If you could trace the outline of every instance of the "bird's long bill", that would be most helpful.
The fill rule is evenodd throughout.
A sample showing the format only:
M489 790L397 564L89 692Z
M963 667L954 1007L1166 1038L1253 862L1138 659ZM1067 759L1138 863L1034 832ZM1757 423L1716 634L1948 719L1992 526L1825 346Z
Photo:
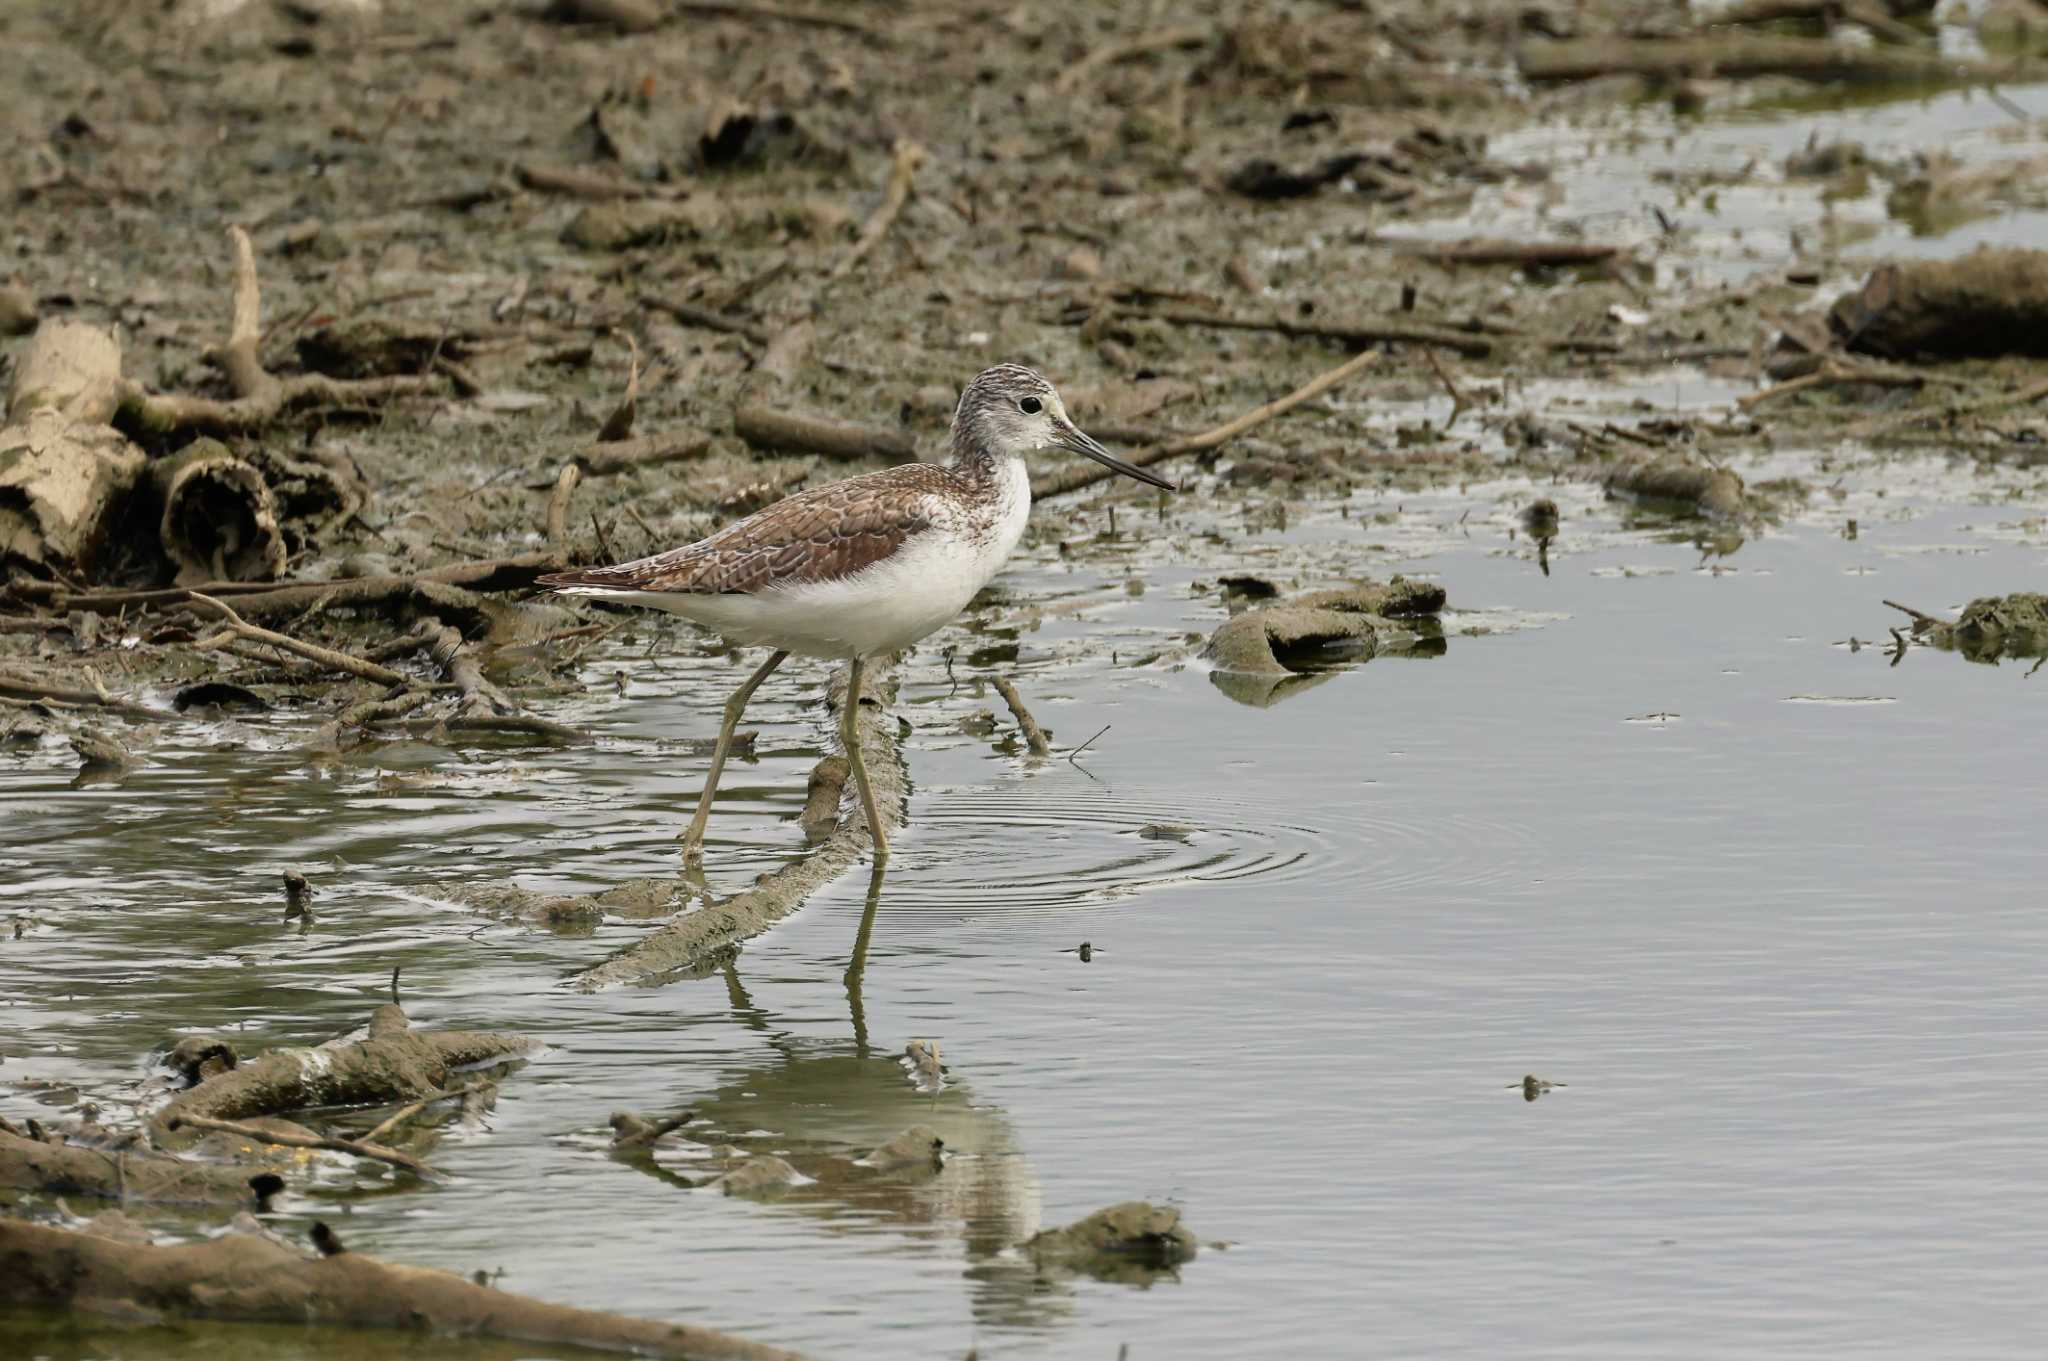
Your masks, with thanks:
M1056 439L1060 446L1070 451L1084 455L1117 473L1169 491L1178 491L1177 485L1146 470L1117 458L1098 442L1065 420L1056 422Z

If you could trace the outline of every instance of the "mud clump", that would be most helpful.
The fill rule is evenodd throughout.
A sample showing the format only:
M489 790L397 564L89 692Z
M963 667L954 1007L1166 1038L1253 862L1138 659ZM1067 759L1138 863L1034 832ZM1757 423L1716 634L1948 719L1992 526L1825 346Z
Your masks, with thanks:
M1385 585L1374 584L1308 593L1283 603L1248 611L1223 623L1210 638L1200 654L1219 670L1251 676L1283 676L1296 673L1333 647L1350 647L1371 657L1383 641L1424 631L1418 625L1432 626L1446 599L1441 585L1398 579Z
M1072 1271L1115 1282L1143 1284L1195 1258L1199 1246L1195 1235L1182 1224L1178 1208L1156 1206L1144 1201L1129 1201L1106 1208L1068 1226L1039 1233L1022 1245L1038 1267Z

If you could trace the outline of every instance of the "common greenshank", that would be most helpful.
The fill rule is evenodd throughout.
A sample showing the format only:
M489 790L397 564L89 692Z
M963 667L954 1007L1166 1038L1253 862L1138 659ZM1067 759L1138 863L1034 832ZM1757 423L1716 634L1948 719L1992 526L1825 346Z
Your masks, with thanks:
M1171 491L1173 483L1118 458L1074 425L1052 383L1030 368L1005 363L980 372L963 392L953 416L950 462L906 464L800 491L696 543L619 565L541 576L538 583L559 592L664 609L715 630L734 646L764 646L774 650L728 700L696 814L681 836L685 860L697 860L718 781L737 725L754 691L792 654L848 661L850 671L841 734L879 862L889 854L857 735L862 668L867 659L905 649L954 619L1001 567L1022 536L1031 501L1026 458L1055 450L1080 454L1134 479Z

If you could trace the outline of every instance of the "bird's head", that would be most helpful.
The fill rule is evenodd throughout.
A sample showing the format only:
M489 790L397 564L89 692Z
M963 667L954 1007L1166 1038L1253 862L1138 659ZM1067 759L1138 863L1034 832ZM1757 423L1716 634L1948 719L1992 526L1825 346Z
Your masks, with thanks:
M1076 427L1051 383L1038 372L1018 364L1001 364L982 371L966 386L954 416L954 442L958 451L1002 458L1024 458L1056 449L1081 454L1118 473L1167 490L1178 490L1173 483L1113 456L1106 448Z

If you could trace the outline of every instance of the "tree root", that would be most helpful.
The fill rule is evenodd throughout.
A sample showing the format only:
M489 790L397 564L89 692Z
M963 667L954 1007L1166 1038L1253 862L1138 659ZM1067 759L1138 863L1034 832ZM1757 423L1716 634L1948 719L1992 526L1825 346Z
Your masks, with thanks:
M390 399L434 390L441 381L435 374L339 379L315 373L280 379L268 373L260 362L260 290L251 239L239 225L228 229L235 253L236 277L230 337L217 356L237 396L224 400L174 394L152 394L130 380L121 384L119 414L144 432L160 435L183 431L217 434L247 432L265 427L287 412L309 406L338 407L378 405Z
M155 1317L399 1329L440 1336L486 1336L692 1361L802 1361L796 1354L692 1325L670 1324L556 1305L492 1289L448 1272L393 1263L343 1249L324 1256L307 1255L268 1236L241 1232L202 1242L160 1247L0 1218L0 1304L121 1312Z

